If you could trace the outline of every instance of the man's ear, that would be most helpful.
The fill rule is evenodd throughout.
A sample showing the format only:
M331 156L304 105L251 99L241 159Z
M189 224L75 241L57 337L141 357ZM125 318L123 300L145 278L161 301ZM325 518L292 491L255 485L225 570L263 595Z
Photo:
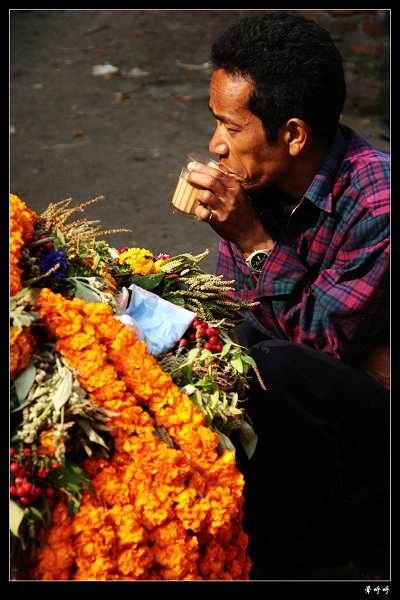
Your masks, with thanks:
M297 118L290 118L285 125L284 139L288 146L289 153L293 157L298 156L302 151L311 135L311 127L304 121Z

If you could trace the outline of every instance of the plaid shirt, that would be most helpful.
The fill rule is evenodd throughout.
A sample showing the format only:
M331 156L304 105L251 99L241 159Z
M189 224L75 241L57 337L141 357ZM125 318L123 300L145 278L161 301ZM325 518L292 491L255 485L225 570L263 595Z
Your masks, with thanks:
M258 279L250 272L238 247L224 240L220 241L216 272L226 280L235 280L235 294L246 302L259 301L259 306L243 311L253 326L265 333L267 337L285 339L310 346L349 362L356 361L373 341L389 342L390 197L390 155L373 147L349 128L340 125L336 136L328 151L321 167L307 190L301 203L292 213L283 227L276 210L280 202L274 202L271 189L261 192L258 199L253 198L254 207L261 206L260 219L276 241Z

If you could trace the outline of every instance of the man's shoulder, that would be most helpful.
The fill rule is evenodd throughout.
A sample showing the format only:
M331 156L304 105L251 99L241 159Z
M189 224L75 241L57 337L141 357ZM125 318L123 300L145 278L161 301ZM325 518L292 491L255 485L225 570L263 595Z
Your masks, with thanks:
M346 126L339 126L345 141L345 153L336 173L334 189L334 194L338 200L342 197L344 210L352 212L367 212L371 215L381 216L390 212L390 155L386 152L375 147L353 130Z
M342 134L346 142L346 147L345 160L361 167L371 163L377 164L388 165L390 164L390 153L375 146L354 130L347 126L341 124L339 127Z
M347 126L341 125L340 127L346 142L346 148L344 156L338 172L338 177L349 177L354 185L360 189L373 189L382 191L390 188L390 154L383 150L377 148L356 132Z

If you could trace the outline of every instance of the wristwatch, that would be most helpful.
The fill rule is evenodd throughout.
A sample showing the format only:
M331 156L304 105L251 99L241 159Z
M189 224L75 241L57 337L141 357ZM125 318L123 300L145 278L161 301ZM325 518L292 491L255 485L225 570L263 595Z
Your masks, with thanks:
M259 249L251 253L245 261L249 269L254 273L260 273L264 264L271 253L272 249Z

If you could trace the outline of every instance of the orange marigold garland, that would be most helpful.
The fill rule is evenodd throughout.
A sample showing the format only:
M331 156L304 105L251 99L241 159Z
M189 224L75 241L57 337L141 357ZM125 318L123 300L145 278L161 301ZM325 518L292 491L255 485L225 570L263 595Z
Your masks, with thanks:
M52 511L52 526L49 533L46 545L41 553L41 564L44 569L40 572L36 569L32 570L32 579L55 580L68 580L70 577L71 567L73 566L75 555L73 544L73 535L72 520L68 513L67 509L64 502L60 502Z
M10 296L13 296L22 290L20 278L22 271L18 266L21 256L21 249L31 238L33 234L35 221L37 217L36 213L27 207L25 203L16 195L10 193ZM35 340L28 328L19 328L12 326L10 329L10 380L12 381L28 366L32 352L35 346Z
M82 580L155 579L171 580L216 579L249 579L250 561L246 554L247 538L242 529L243 476L235 468L234 454L228 450L219 455L217 435L204 425L204 416L187 397L183 395L153 357L148 354L144 343L113 316L112 309L104 304L89 304L77 299L69 300L46 289L42 289L37 306L43 323L56 342L56 348L73 368L78 369L80 385L90 392L94 401L108 410L119 412L112 420L115 448L111 459L96 465L91 460L89 470L94 474L92 483L97 499L85 492L78 512L61 541L61 529L66 519L61 505L53 514L53 524L46 547L39 555L33 576L36 580L64 578Z
M22 288L20 277L22 271L18 266L21 256L21 249L32 237L34 230L34 224L37 218L36 213L27 207L25 203L16 195L10 193L10 295L12 296L19 292Z
M14 380L29 364L32 353L36 345L36 340L34 336L28 328L24 328L21 332L16 326L10 326L10 381Z
M66 493L55 507L50 496L51 525L45 545L37 554L37 560L27 562L29 579L50 580L146 580L249 579L250 563L246 553L248 539L242 528L243 478L235 467L234 452L218 452L218 437L205 423L203 413L179 389L134 334L115 318L113 310L101 301L69 299L43 288L38 303L42 324L56 343L56 349L64 358L68 367L77 371L80 386L92 403L109 415L114 451L110 459L90 457L81 463L96 495L83 490L89 488L82 479L82 495L76 516L72 518ZM11 194L10 257L10 294L16 308L14 326L10 326L10 373L12 382L27 366L37 343L30 323L37 318L37 313L27 313L38 292L24 287L52 273L52 269L42 276L24 271L25 284L20 281L23 247L32 240L39 217L16 196ZM132 249L120 255L120 263L139 273L157 273L163 261L155 260L149 250ZM60 466L55 457L55 429L41 431L37 440L38 460L47 468ZM62 202L43 214L51 218L66 218L80 208L67 210ZM22 469L23 455L30 462L31 447L20 446L11 466ZM101 259L96 269L104 276L108 273L109 265L104 262L100 243L96 260ZM42 487L33 485L31 502L42 493ZM57 238L46 238L43 243L57 244ZM94 239L94 232L83 230L78 231ZM23 320L18 320L21 306L25 308ZM89 267L92 259L89 255L85 261ZM55 250L59 261L63 264L62 256ZM47 534L44 528L38 542ZM106 278L115 286L114 277ZM36 238L45 238L40 230Z

